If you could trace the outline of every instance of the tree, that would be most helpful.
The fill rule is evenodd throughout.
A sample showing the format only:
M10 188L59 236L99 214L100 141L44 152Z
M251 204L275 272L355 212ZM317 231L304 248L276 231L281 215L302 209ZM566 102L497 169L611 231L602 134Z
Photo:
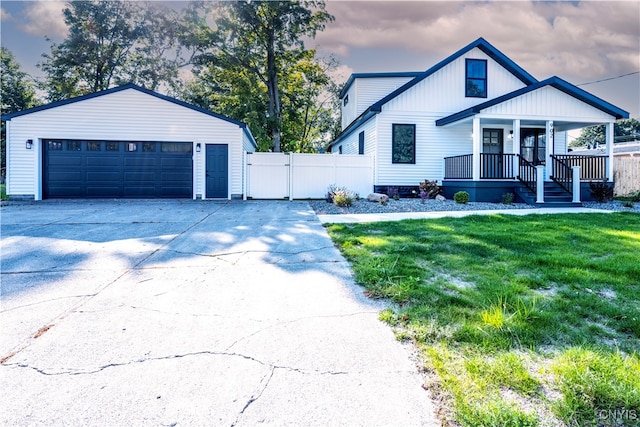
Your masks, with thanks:
M605 125L597 125L582 129L580 136L571 142L571 147L582 147L584 146L593 147L606 144L606 132ZM620 120L614 124L614 137L617 139L626 139L622 137L629 137L630 140L640 140L640 121L634 119Z
M171 85L177 79L179 50L175 44L177 36L174 29L178 21L177 14L168 9L159 9L156 5L144 7L135 2L90 0L70 2L63 12L65 22L69 27L69 36L61 43L52 45L50 54L42 55L46 59L39 65L46 75L43 87L47 92L47 98L52 101L104 90L116 85L133 82L155 90L162 82ZM172 50L178 53L175 60L170 60L165 56Z
M217 2L213 10L208 10L201 4L191 10L191 26L184 34L184 44L196 48L198 52L194 58L197 66L209 69L198 76L208 75L212 79L219 79L229 72L241 74L245 83L252 83L246 89L253 94L258 104L266 100L266 111L264 117L264 125L274 151L280 151L283 132L283 88L294 69L301 70L311 51L304 50L303 37L314 37L333 17L326 11L324 1L247 1ZM214 28L207 25L206 14L212 14L216 21ZM214 85L219 89L228 87L227 82L220 81ZM261 97L264 90L266 98Z
M0 48L0 76L1 86L0 90L1 100L1 114L8 114L30 108L37 104L34 86L31 78L26 72L22 71L12 52L4 47ZM1 126L0 169L1 167L0 179L4 180L4 172L6 165L6 139L5 122L2 121Z

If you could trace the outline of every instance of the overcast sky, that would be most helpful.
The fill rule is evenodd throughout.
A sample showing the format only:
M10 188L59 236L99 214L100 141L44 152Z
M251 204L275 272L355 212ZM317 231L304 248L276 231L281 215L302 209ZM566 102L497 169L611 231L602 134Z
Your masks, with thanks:
M556 75L630 112L632 117L640 117L640 0L626 1L480 1L476 2L390 1L340 1L328 0L327 9L336 19L307 46L316 45L321 55L333 54L340 61L339 78L344 81L353 72L422 71L479 37L483 37L539 80ZM35 76L40 75L36 65L50 48L45 36L56 42L62 41L67 33L61 12L65 3L57 1L1 1L1 43L14 53L24 70ZM581 84L610 79L599 83Z

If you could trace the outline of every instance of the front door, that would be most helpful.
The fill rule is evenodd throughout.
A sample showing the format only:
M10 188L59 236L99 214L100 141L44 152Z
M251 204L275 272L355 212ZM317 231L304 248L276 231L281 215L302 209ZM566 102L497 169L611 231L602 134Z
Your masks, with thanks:
M521 130L521 138L520 145L521 143L520 153L523 158L535 165L544 165L546 156L546 136L545 129L523 128Z
M224 144L206 144L206 198L228 198L228 145Z
M503 178L503 140L503 129L488 129L483 129L483 134L482 169L481 178Z

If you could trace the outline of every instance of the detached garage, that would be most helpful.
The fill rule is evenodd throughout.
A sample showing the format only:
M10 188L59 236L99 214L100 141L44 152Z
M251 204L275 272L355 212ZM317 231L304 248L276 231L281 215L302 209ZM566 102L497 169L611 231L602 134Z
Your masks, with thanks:
M8 196L37 199L53 198L241 198L243 194L243 169L245 152L254 152L256 144L246 124L134 85L128 85L35 108L1 117L7 122L7 192Z

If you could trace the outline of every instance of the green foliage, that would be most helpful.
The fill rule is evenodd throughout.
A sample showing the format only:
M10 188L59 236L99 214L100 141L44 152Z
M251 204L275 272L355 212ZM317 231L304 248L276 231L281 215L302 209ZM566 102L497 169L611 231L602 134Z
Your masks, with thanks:
M533 215L521 217L501 215L363 224L333 225L328 228L332 238L353 266L356 281L365 286L369 296L391 298L399 308L382 312L380 318L393 326L397 337L412 340L422 349L429 371L433 373L432 391L451 403L455 420L463 425L594 425L637 425L638 401L640 394L640 295L637 288L640 266L637 260L640 238L640 215L626 212L607 214ZM614 414L616 410L628 418L592 420L593 414ZM580 356L585 342L593 346ZM560 398L549 393L550 389L560 393Z
M61 44L52 44L50 53L42 56L46 59L39 65L46 76L43 86L49 101L55 101L107 89L113 86L133 82L153 90L163 83L173 86L178 78L178 59L168 60L169 51L181 52L177 42L178 15L167 8L161 8L158 3L145 7L136 2L91 0L70 2L64 10L64 21L69 27L69 35Z
M216 3L211 10L201 4L190 8L188 25L183 34L183 43L196 49L195 62L196 80L185 89L184 97L189 101L246 122L251 126L262 150L314 151L321 140L329 139L336 130L336 119L333 114L337 101L337 88L327 76L327 71L336 65L333 61L324 62L316 58L315 51L304 49L304 37L312 37L334 18L326 12L324 1L286 1L260 2L238 1ZM205 18L213 13L216 18L215 26L209 26Z
M469 202L470 198L470 196L468 192L464 191L459 191L454 194L454 198L455 202L461 204L465 204Z
M501 197L501 201L503 204L510 205L513 203L514 198L514 194L512 193L504 193Z
M574 348L565 352L553 362L553 370L560 380L559 384L563 397L554 407L557 414L569 425L618 425L635 426L640 420L640 358L638 354L624 355L618 352L613 353L581 348Z
M354 200L358 199L358 194L351 191L344 187L339 187L335 185L331 185L328 189L326 196L327 202L335 204L337 206L344 207L348 207L352 205Z
M601 181L595 181L589 183L590 191L592 196L596 201L601 203L606 202L613 200L614 193L614 189L612 185L605 180Z
M586 146L593 147L606 144L606 132L605 125L597 125L582 129L580 136L572 141L570 145L572 147L582 147ZM631 140L636 139L640 139L640 121L632 118L629 119L618 121L614 124L614 137L629 136Z

